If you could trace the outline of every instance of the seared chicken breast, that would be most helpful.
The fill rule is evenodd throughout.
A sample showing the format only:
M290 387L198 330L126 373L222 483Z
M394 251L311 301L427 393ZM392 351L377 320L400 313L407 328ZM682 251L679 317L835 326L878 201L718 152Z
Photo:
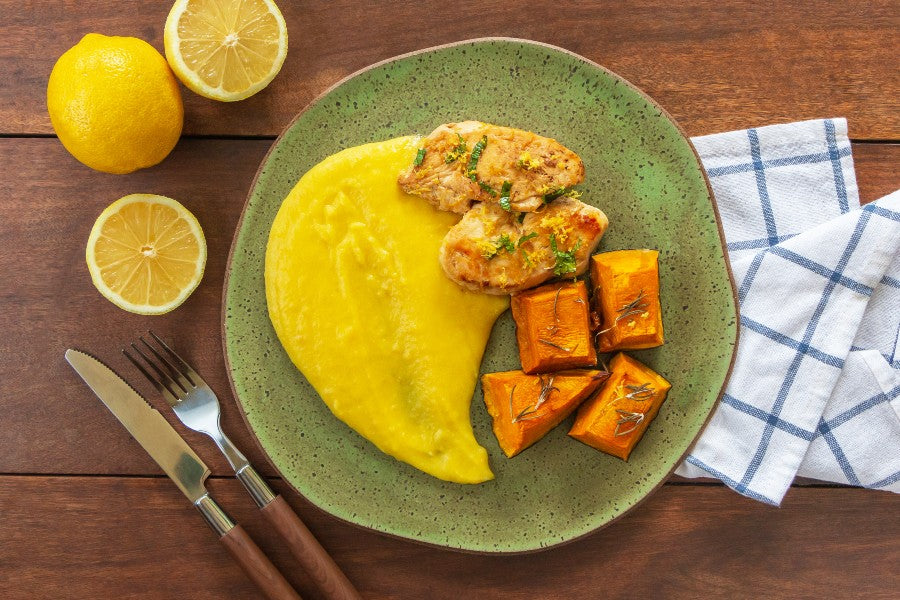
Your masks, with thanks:
M521 224L517 213L506 211L495 202L482 202L472 207L444 238L439 256L442 267L448 276L462 286L473 291L497 295L515 293L538 285L555 276L573 277L586 271L589 258L608 226L608 219L602 211L573 198L564 197L553 201L540 211L525 213Z
M532 212L544 205L546 198L552 198L584 180L584 166L579 156L555 140L537 135L531 132L473 121L441 125L425 138L414 165L399 177L398 181L403 191L423 198L441 210L464 214L474 202L500 204L513 211Z

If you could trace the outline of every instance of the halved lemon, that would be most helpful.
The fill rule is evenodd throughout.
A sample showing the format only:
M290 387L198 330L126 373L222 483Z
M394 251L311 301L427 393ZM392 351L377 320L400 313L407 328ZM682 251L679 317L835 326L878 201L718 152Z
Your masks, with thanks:
M168 14L164 32L164 44L166 57L175 74L189 89L204 97L224 101L235 101L244 99L263 89L278 73L286 57L288 42L287 30L283 16L272 0L177 0Z
M102 295L121 308L134 313L151 315L169 312L185 301L202 279L207 255L204 235L195 216L178 202L168 197L149 194L132 194L115 201L102 212L94 224L87 243L86 260L93 283Z

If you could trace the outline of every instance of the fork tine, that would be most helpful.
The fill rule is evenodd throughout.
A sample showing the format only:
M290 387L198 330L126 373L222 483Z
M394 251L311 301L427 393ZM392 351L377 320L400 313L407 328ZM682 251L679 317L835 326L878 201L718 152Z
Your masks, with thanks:
M170 395L175 399L175 402L180 402L182 394L186 394L187 390L176 381L172 379L170 375L164 371L152 360L135 344L131 343L130 345L134 350L155 373L159 379L165 386Z
M177 395L172 392L165 383L148 372L141 363L130 354L126 349L122 349L122 352L126 357L155 387L169 404L173 405L177 403L178 399Z
M169 374L178 384L182 389L186 392L195 387L194 382L174 365L154 347L147 342L142 336L138 336L140 341L156 358L159 363L164 365Z
M204 380L200 377L198 373L194 370L172 349L160 338L151 330L148 332L167 353L176 361L180 364L182 373L195 385L206 385Z

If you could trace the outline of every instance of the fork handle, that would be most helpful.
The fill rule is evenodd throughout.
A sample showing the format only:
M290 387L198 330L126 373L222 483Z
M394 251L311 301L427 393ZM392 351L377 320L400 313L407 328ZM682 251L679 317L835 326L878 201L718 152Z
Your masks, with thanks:
M329 600L362 600L360 594L281 495L279 495L261 509L264 516L286 542L292 553L318 587Z
M301 598L243 529L240 525L236 525L220 537L220 541L249 577L269 600L301 600Z

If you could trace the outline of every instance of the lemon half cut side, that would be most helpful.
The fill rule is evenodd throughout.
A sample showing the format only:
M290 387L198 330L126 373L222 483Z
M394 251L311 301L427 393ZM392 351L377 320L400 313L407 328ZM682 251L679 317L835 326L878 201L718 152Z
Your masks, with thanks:
M132 194L119 199L106 208L98 217L91 231L86 247L86 260L93 284L103 296L121 308L130 312L147 315L164 314L182 304L198 285L203 275L207 253L204 235L195 216L178 202L168 197L149 194Z
M170 11L164 28L164 45L167 60L178 78L190 89L201 96L222 101L238 101L253 95L268 85L280 70L287 53L288 40L286 24L278 8L272 0L177 0Z

